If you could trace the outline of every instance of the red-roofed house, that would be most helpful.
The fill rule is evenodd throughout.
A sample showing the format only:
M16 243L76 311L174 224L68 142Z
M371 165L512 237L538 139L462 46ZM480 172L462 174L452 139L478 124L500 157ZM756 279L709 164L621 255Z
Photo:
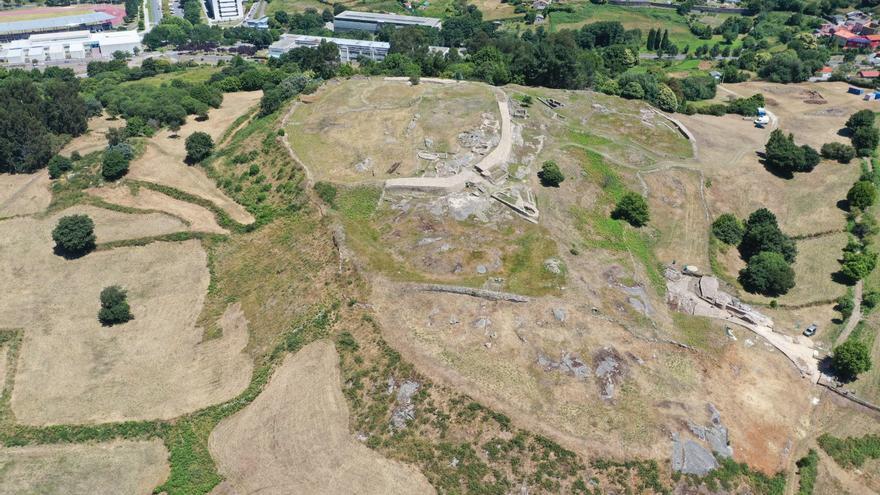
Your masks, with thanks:
M858 72L858 76L862 78L872 79L875 78L880 77L880 71L874 70L863 70Z
M880 34L867 34L869 35L864 35L864 39L865 37L869 42L872 49L876 49L880 44Z
M871 46L871 42L868 38L856 34L846 29L839 29L834 32L835 42L839 45L849 48L865 48Z

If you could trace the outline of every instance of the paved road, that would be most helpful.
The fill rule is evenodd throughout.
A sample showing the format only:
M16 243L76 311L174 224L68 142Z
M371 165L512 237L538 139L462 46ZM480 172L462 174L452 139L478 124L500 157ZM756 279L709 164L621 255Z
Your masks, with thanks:
M145 8L145 13L148 18L148 22L145 22L145 32L148 32L153 26L158 25L161 21L163 16L161 4L161 0L145 0L145 3L149 5Z

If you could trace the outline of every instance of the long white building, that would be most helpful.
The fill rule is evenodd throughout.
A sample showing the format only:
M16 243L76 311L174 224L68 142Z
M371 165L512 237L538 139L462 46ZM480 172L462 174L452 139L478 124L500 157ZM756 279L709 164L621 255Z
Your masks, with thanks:
M276 58L293 49L300 47L317 48L322 41L335 43L339 47L340 61L344 63L354 61L361 56L377 61L384 60L390 48L390 43L384 42L325 37L291 34L283 34L279 40L269 46L269 57Z
M213 20L218 22L236 20L243 18L245 14L244 8L242 0L211 0L211 5L213 13Z
M110 58L114 52L119 51L133 53L136 48L140 49L141 39L137 31L112 31L95 33L88 31L72 31L64 32L32 35L26 39L16 40L0 46L0 60L11 65L33 64L69 60L80 60L92 58Z
M422 26L437 29L441 29L442 25L441 19L435 18L366 12L352 11L345 11L335 15L333 21L334 31L340 31L353 30L375 32L379 31L383 26L387 25L395 27L416 26Z

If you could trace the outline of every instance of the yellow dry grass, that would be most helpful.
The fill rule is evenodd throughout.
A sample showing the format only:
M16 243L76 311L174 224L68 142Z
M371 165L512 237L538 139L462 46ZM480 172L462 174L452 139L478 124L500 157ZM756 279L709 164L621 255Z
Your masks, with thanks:
M224 315L219 324L224 328L223 338L202 342L202 330L195 325L203 303L209 281L206 254L197 241L174 243L165 242L94 252L76 260L66 260L52 253L51 231L55 224L53 219L19 218L0 222L0 291L17 296L0 300L0 327L25 329L11 401L18 422L35 425L119 421L138 419L170 418L236 396L248 383L252 364L241 351L247 343L247 332L240 320ZM123 325L102 328L96 317L102 288L116 284L126 287L135 319ZM99 241L140 237L149 231L142 222L145 216L109 212L94 216ZM150 214L171 219L181 225L180 221L163 214ZM76 207L82 212L90 207Z
M331 342L318 341L285 358L260 396L245 409L222 421L210 435L209 448L226 480L214 490L213 495L259 493L268 495L297 493L322 494L427 494L435 492L423 475L415 469L395 461L388 460L356 441L348 429L347 405L341 391L337 354Z
M30 174L14 175L0 174L0 218L37 213L46 209L51 201L50 180L47 172L45 170Z
M496 100L489 86L471 83L451 84L424 83L414 86L404 81L393 81L354 79L332 83L321 90L312 103L299 105L286 128L292 147L318 180L346 182L381 179L393 176L386 173L394 164L400 162L396 175L404 177L417 175L434 165L418 158L417 151L426 149L425 139L433 141L432 150L452 154L467 151L462 148L457 139L459 133L479 128L485 113L497 122L499 118ZM369 160L369 166L360 171L355 166Z
M186 156L185 145L185 138L195 132L206 132L216 141L223 135L224 131L232 125L236 119L245 114L257 103L262 95L262 91L227 93L220 108L209 110L209 119L200 122L191 117L174 138L168 130L160 131L157 135L147 141L144 154L132 163L127 177L168 185L211 201L228 213L234 220L246 224L253 223L254 217L222 192L200 167L187 165L184 161Z
M166 450L160 440L147 441L117 441L110 443L78 445L50 445L4 448L0 448L0 495L92 495L102 493L121 495L140 495L147 494L167 477L169 470Z
M86 133L73 139L65 145L59 153L68 157L75 151L84 156L89 153L102 150L107 147L107 133L109 129L123 127L125 126L125 120L121 119L110 119L102 115L90 118L88 122L88 129Z
M204 207L170 197L164 194L145 188L139 188L135 191L124 185L118 185L115 187L109 186L91 189L86 191L103 199L109 203L146 210L158 210L181 219L188 223L188 229L192 231L223 234L229 232L218 225L214 213Z

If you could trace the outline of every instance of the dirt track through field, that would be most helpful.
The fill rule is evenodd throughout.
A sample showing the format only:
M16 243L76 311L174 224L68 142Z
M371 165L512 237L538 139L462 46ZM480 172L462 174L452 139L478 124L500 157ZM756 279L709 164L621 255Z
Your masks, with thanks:
M212 491L213 495L241 495L259 493L263 495L312 494L429 494L435 492L423 475L412 467L386 459L355 440L349 431L347 405L341 392L337 353L330 342L320 341L307 346L295 354L287 356L265 389L252 404L219 424L210 436L209 447L221 473L228 479Z
M144 154L132 163L128 177L170 186L211 201L228 213L237 222L247 224L253 223L254 218L247 210L224 194L206 174L201 167L187 165L184 161L186 156L185 139L194 132L206 132L216 141L220 139L225 131L241 116L246 114L260 99L262 91L249 92L227 93L220 108L209 111L209 119L201 123L191 116L174 138L168 130L162 130L147 142Z
M30 214L45 210L51 202L50 181L47 171L43 170L32 174L11 175L7 174L0 174L0 218Z
M217 224L214 213L203 207L184 201L173 198L166 195L143 187L138 190L137 194L133 194L130 188L124 186L95 188L86 191L111 203L146 210L159 210L184 220L189 223L188 230L203 232L224 234L229 232Z
M0 495L92 495L96 494L141 495L151 493L153 488L162 482L169 474L168 453L160 440L146 441L117 441L109 443L80 445L47 445L5 448L0 448Z
M253 365L241 351L247 343L247 329L241 324L223 326L225 321L233 322L241 319L222 318L223 338L202 342L203 331L195 325L203 304L209 280L206 254L198 241L158 242L143 246L97 251L75 260L66 260L52 253L51 231L55 224L54 217L46 219L20 218L0 221L0 293L16 293L16 298L0 298L0 327L25 329L10 403L19 422L34 425L120 421L138 419L167 419L232 397L246 387ZM91 208L104 216L94 215L99 241L140 237L148 230L143 218L155 215L182 225L181 221L163 214L131 215L90 207L76 207L77 211ZM126 287L135 319L123 325L103 328L97 320L100 291L113 283Z

